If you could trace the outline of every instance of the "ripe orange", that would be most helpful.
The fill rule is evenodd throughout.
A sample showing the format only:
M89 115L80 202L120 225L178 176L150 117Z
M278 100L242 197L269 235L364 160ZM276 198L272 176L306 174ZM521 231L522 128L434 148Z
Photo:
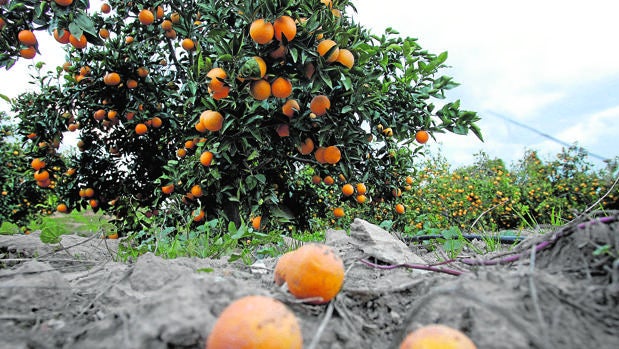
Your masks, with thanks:
M135 126L135 131L137 135L143 135L147 133L148 129L148 128L144 123L140 123Z
M85 35L83 34L79 37L81 38L77 38L71 34L69 37L69 41L74 48L78 49L82 49L86 47L87 45L87 39Z
M165 19L167 20L163 20L161 24L161 28L165 31L168 31L173 29L173 25L172 21Z
M224 81L227 77L227 75L226 71L221 68L217 67L212 69L207 73L207 77L210 78L210 82L209 82L208 86L212 91L217 92L223 89L225 85Z
M341 152L337 146L330 146L325 149L324 154L324 158L325 162L330 164L334 164L338 163L341 159Z
M426 143L429 139L429 134L427 131L421 130L416 132L415 137L416 141L422 144Z
M350 69L353 67L355 60L354 56L351 51L350 51L346 49L340 49L337 57L336 60L338 62Z
M173 193L174 189L174 185L173 183L169 183L169 184L162 186L162 188L161 189L164 194L168 195Z
M272 95L278 98L288 98L292 93L292 83L287 79L283 77L277 77L271 84L271 91Z
M143 9L139 12L138 17L139 22L144 25L149 25L153 23L155 18L153 12L147 9Z
M200 157L200 163L204 166L210 166L212 162L214 155L213 153L209 151L206 151L202 153Z
M133 79L128 79L126 83L127 88L132 89L134 89L138 87L138 81L137 81Z
M144 67L140 67L137 69L137 73L140 78L144 78L148 76L149 72L150 71L146 68Z
M177 35L177 32L173 29L172 29L164 32L164 36L167 38L172 39L176 39Z
M62 203L60 203L59 205L58 203L56 210L61 213L68 213L68 206L66 204Z
M64 7L71 5L73 2L73 0L54 0L57 5Z
M1 30L5 27L6 23L6 21L2 18L0 18L0 30Z
M102 39L106 39L109 38L110 34L109 30L105 28L101 28L99 31L99 35Z
M118 112L114 110L111 110L107 112L107 118L111 120L116 119Z
M34 175L34 179L37 181L44 181L48 179L49 179L49 172L45 170L38 170L40 171L35 171Z
M95 199L91 199L90 201L89 199L89 204L93 209L98 207L99 205L99 200Z
M93 188L85 188L84 191L84 197L86 198L90 198L94 196L95 194L95 192Z
M62 35L61 36L57 27L56 29L54 29L53 35L56 41L62 44L66 44L69 43L70 33L67 29L61 29L62 33Z
M472 342L470 338L460 331L444 325L438 324L433 324L424 326L410 333L400 345L400 349L429 348L471 349L476 349L476 345Z
M290 134L289 125L287 124L280 124L276 126L276 131L280 138L281 137L288 137Z
M84 66L80 68L79 73L80 75L84 76L88 76L91 72L91 68L88 66Z
M341 257L337 254L333 248L323 244L310 243L302 246L293 252L293 258L289 259L290 266L286 268L285 279L289 291L298 299L302 299L319 298L317 299L309 300L308 303L315 304L323 304L330 301L339 293L344 281L344 265Z
M326 148L322 147L318 147L316 150L314 155L317 162L321 164L327 163L326 162L324 158L324 153Z
M224 87L217 91L212 91L209 87L209 91L210 93L212 98L216 100L220 100L229 96L230 91L230 87L228 86L224 86Z
M170 15L170 19L174 25L180 23L180 14L177 12L175 12Z
M329 39L327 39L320 42L317 46L317 51L319 55L325 58L326 62L331 63L336 61L339 55L339 49L336 42Z
M341 218L345 216L345 213L343 208L342 207L338 207L333 209L333 213L336 218Z
M203 195L203 191L200 185L198 184L195 185L191 187L190 192L195 198L201 197Z
M163 18L164 14L164 10L162 6L157 6L156 11L156 18L159 19Z
M36 50L33 46L29 46L29 47L21 49L20 50L20 56L26 59L31 59L35 57L36 55Z
M115 86L121 83L121 78L119 74L115 72L109 72L111 73L107 73L104 77L104 83L109 86Z
M359 183L356 185L357 193L362 195L367 193L367 188L365 184L363 183Z
M322 182L322 178L318 175L313 175L312 178L312 183L318 185L316 184L320 184Z
M318 116L322 116L322 115L326 114L327 110L330 109L331 103L327 95L318 95L314 97L313 98L310 103L310 108L311 112L312 112Z
M263 19L257 19L251 23L250 28L250 36L255 43L262 44L266 44L270 42L273 38L274 34L274 28L272 24Z
M104 119L106 115L106 111L104 109L100 109L94 112L96 113L93 114L93 118L96 120L100 121Z
M303 344L302 333L296 317L284 304L277 300L266 296L254 295L241 298L233 302L220 314L207 338L206 349L245 348L297 349L301 349Z
M31 163L31 167L36 171L43 169L46 165L46 163L42 160L39 158L34 158Z
M333 185L335 182L332 176L326 176L323 180L323 182L327 185Z
M259 215L251 219L251 225L254 230L260 230L261 228L261 221L262 217Z
M189 38L186 38L182 40L181 44L182 48L186 50L186 51L190 51L194 49L195 48L195 44L193 40Z
M300 107L297 101L293 99L291 99L286 101L282 107L282 113L290 118L294 116L295 112L299 112L300 108Z
M250 84L250 94L257 100L264 100L271 96L271 85L266 80L262 79L254 81Z
M103 3L101 6L101 12L105 14L107 14L111 12L111 6L107 3Z
M200 116L200 123L202 127L209 131L214 132L221 130L223 123L223 116L218 112L210 110L205 110L207 111L202 112Z
M278 260L275 267L274 272L274 281L278 287L282 285L282 284L286 282L286 276L287 272L290 267L294 262L292 259L295 251L290 251L283 254Z
M311 153L313 151L314 147L314 143L312 139L308 137L309 138L306 138L304 142L300 144L298 148L299 152L303 155L307 155Z
M277 48L270 52L269 51L269 56L274 59L280 59L284 58L288 51L288 50L287 46L280 43L280 44Z
M18 39L20 43L26 46L33 46L37 44L37 40L33 32L29 30L21 30L18 34Z
M351 184L347 183L342 186L342 191L343 195L347 197L352 195L354 192L354 188Z
M413 177L409 176L408 175L405 179L406 184L411 185L412 185L414 180Z
M134 42L134 37L132 36L127 36L125 39L125 43L128 44L130 44Z
M179 158L181 158L185 157L187 153L186 149L182 148L181 148L179 149L178 149L176 153Z
M366 195L360 194L358 195L357 195L355 199L358 203L362 204L366 202L367 200L367 199Z
M396 203L395 208L396 213L400 214L404 214L405 210L405 208L403 204L397 204Z
M402 195L402 190L399 188L393 188L391 192L394 197L401 197Z
M204 220L205 214L204 210L198 209L196 209L192 214L192 220L195 222L199 222L203 220Z
M283 37L285 36L288 42L293 40L297 32L297 28L294 20L289 16L285 15L276 19L273 24L274 35L277 40L281 42Z

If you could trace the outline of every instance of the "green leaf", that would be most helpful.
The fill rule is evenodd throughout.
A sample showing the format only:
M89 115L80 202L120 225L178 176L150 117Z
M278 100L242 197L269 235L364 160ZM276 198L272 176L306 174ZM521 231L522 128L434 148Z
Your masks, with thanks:
M87 32L93 36L97 36L98 34L96 29L95 28L94 24L89 16L83 12L78 12L75 17L73 22L71 24L75 23L81 30ZM73 29L72 31L69 27L70 32L75 36L75 34L73 34Z

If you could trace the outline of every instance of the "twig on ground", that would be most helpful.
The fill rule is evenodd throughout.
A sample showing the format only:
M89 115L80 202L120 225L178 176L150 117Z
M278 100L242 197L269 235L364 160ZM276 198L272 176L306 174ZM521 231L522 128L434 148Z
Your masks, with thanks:
M429 265L417 264L405 263L390 265L380 265L369 261L364 259L359 259L360 262L366 265L374 268L387 270L394 269L402 267L413 269L423 270L444 273L457 276L463 274L463 272L451 269L445 268L439 268Z
M308 347L308 349L312 349L316 348L321 337L328 323L332 316L334 307L334 303L332 300L327 307L324 318L323 319L319 327L313 337L311 342Z

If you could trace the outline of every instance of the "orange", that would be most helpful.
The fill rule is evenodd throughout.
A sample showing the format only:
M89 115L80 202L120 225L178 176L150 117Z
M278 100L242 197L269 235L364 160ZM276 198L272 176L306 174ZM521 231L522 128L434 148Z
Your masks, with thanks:
M282 107L282 113L290 118L292 118L296 112L299 112L300 108L300 107L297 101L293 99L291 99L286 101Z
M289 291L298 299L310 299L307 303L316 304L323 304L330 301L339 293L344 281L344 265L341 257L337 254L333 248L323 244L310 243L302 246L296 250L288 268L287 267L285 278Z
M277 77L271 84L271 91L272 95L278 98L288 98L292 93L292 83L288 79L281 77Z
M400 214L404 214L405 210L405 208L403 204L397 204L396 203L395 208L396 213Z
M31 167L36 171L43 169L46 165L46 163L42 160L39 158L34 158L31 163Z
M293 40L297 32L297 28L294 20L289 16L285 15L276 19L273 24L274 35L277 40L281 42L284 36L285 36L288 42Z
M313 175L312 178L312 183L318 185L316 184L320 184L322 182L322 178L321 177L317 175Z
M189 38L186 38L182 40L181 44L182 48L186 50L186 51L190 51L194 49L195 48L195 44L193 40Z
M150 71L146 68L144 67L140 67L137 69L137 73L140 78L144 78L148 76L149 72Z
M193 149L195 147L195 143L194 140L188 140L184 143L184 147L187 149Z
M329 39L327 39L320 42L317 46L317 51L321 57L325 58L326 62L331 63L336 61L339 55L339 49L336 42Z
M270 52L269 51L269 56L274 59L280 59L284 58L288 51L288 50L287 46L280 43L280 44L277 48Z
M186 156L187 152L185 149L181 148L182 149L178 149L176 155L180 158L182 158Z
M213 158L213 153L209 151L206 151L202 153L200 157L200 163L204 166L210 166L212 162Z
M109 86L115 86L121 83L121 78L119 74L115 72L109 72L111 73L107 73L104 77L104 83Z
M280 124L276 127L276 131L280 138L281 137L288 137L290 134L289 129L289 125L287 124Z
M324 158L324 153L326 148L322 147L318 147L315 152L315 158L318 163L322 164L326 163L325 159Z
M294 263L293 258L295 251L290 251L283 254L278 260L275 267L274 272L274 281L278 287L282 285L286 282L286 275L289 268Z
M167 31L172 30L173 26L173 25L172 21L165 19L167 20L162 21L161 26L161 28L165 31Z
M166 31L165 30L164 35L165 37L171 39L176 39L177 35L177 32L173 29L170 30Z
M156 116L149 121L151 121L151 125L153 128L157 128L161 127L163 122L162 119Z
M68 213L68 206L66 204L62 203L60 203L59 205L58 203L56 210L61 213Z
M205 214L205 212L204 211L200 209L201 210L196 209L192 214L192 220L195 222L199 222L203 220L204 220Z
M171 184L163 185L161 189L163 193L168 195L172 193L173 193L174 189L174 184L170 183Z
M45 170L38 170L40 171L35 171L34 175L34 179L37 181L44 181L48 179L49 179L49 172Z
M20 50L20 56L26 59L31 59L35 57L36 55L36 50L33 46L29 46L29 47L21 49Z
M217 92L223 89L225 85L224 81L227 77L227 75L226 71L221 68L217 67L212 69L207 73L207 77L210 78L210 82L209 82L208 86L212 91Z
M355 60L354 56L351 51L350 51L346 49L340 49L337 57L335 61L340 63L346 67L350 69L353 67Z
M367 199L366 195L360 194L361 195L357 195L355 199L358 203L362 204L366 202L367 200Z
M262 44L266 44L270 42L273 38L274 34L274 29L272 24L264 19L256 19L251 23L250 28L250 36L255 43Z
M109 110L111 111L108 111L107 115L108 119L112 120L116 118L118 113L114 110Z
M202 127L209 131L214 132L221 130L223 123L223 116L218 112L210 110L205 110L207 111L202 112L200 116L200 123Z
M73 2L73 0L54 0L56 4L63 7L70 6Z
M422 144L426 143L429 139L429 134L427 131L421 130L416 132L415 137L416 141Z
M174 25L180 23L180 14L177 12L175 12L170 15L170 19Z
M93 117L94 119L99 121L104 119L106 115L106 111L104 109L100 109L94 112Z
M342 207L338 207L333 209L333 213L336 218L341 218L345 216L345 213L343 208Z
M251 219L251 225L254 230L260 230L261 228L261 221L262 217L259 215Z
M207 130L203 124L199 121L198 121L195 126L195 128L198 132L202 133L205 133Z
M190 189L190 193L195 197L200 197L203 195L203 191L200 185L196 184Z
M65 44L69 43L70 33L67 29L61 29L62 33L62 35L58 34L60 33L58 29L54 29L53 35L56 41L62 44Z
M29 30L21 30L18 34L18 39L20 43L26 46L33 46L37 44L37 40L33 32Z
M245 60L238 73L237 78L242 82L246 79L257 80L263 78L267 72L267 68L266 63L263 58L257 56L253 56Z
M101 28L99 31L99 36L104 39L105 39L109 38L110 34L109 30L105 28Z
M153 12L147 9L143 9L139 12L138 17L139 22L144 25L149 25L153 23L155 18Z
M310 103L310 108L311 112L312 112L318 116L322 116L322 115L326 114L327 110L330 109L331 103L329 98L325 95L318 95L314 97L313 98Z
M391 192L394 197L401 197L402 195L402 190L399 188L393 188Z
M125 43L128 44L130 44L134 42L134 37L132 36L127 36L125 39Z
M69 37L69 41L74 48L78 49L82 49L86 47L87 45L87 39L85 35L83 34L79 37L81 38L76 38L75 36L71 35Z
M327 7L332 8L332 0L321 0L319 1L327 6Z
M157 6L156 11L156 18L159 19L163 18L164 14L164 10L162 6Z
M357 193L362 195L367 193L367 188L365 184L363 183L359 183L356 185Z
M91 72L91 68L88 66L84 66L80 68L79 74L83 76L88 76Z
M207 338L206 349L242 348L301 349L303 344L302 332L296 317L283 303L270 297L258 295L251 295L238 299L225 308L219 316Z
M143 123L138 123L135 127L135 131L137 135L143 135L147 133L148 129L148 127Z
M266 80L262 79L259 80L253 81L250 85L250 94L257 100L264 100L271 96L271 85Z
M112 239L114 240L119 238L119 234L117 233L111 233L106 236L107 239Z
M334 180L332 176L326 176L323 180L323 182L327 185L333 185L335 181Z
M0 30L1 30L5 27L6 23L6 21L2 18L0 18Z
M133 79L128 79L126 83L127 88L132 89L134 89L138 87L138 81L137 81Z
M84 197L89 198L93 197L95 194L95 192L93 188L85 188L84 191Z
M354 188L351 184L347 183L342 186L342 192L344 196L351 196L354 192Z
M401 344L399 349L431 348L462 349L477 349L476 345L472 342L470 338L460 331L444 325L438 324L434 324L424 326L410 333Z
M303 155L307 155L311 153L313 151L314 147L314 143L312 139L308 137L305 140L298 148L299 152Z
M411 185L412 185L414 180L413 177L409 176L408 175L405 179L406 184Z
M229 96L230 88L229 86L223 86L222 88L216 91L212 91L209 87L209 92L211 93L211 97L216 100L220 100Z
M91 199L90 201L89 199L89 204L93 209L98 207L99 205L99 201L96 199Z
M324 156L324 158L325 162L331 164L335 164L339 162L341 158L341 152L337 146L330 146L325 149Z
M101 6L101 12L105 14L107 14L111 12L111 6L107 3L103 3Z

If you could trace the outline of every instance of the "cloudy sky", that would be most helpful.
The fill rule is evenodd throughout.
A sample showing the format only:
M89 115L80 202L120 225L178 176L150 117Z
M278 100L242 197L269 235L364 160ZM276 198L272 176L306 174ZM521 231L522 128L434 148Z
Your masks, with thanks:
M593 154L606 158L619 156L619 45L617 39L619 32L619 2L608 0L575 1L567 0L522 0L509 2L492 0L454 0L432 1L404 0L353 0L359 13L355 16L360 23L378 33L391 26L405 36L417 37L422 47L436 53L448 50L450 68L443 71L462 84L447 95L450 100L461 99L463 108L478 112L483 119L479 123L485 138L484 144L472 136L437 135L438 142L430 145L433 150L440 148L451 164L457 165L472 164L474 154L482 150L491 156L504 159L508 164L519 159L526 149L536 149L550 158L560 150L561 145L539 134L542 133L568 144L576 142ZM13 97L28 88L26 67L30 62L22 60L10 71L0 71L0 80L11 82L0 84L0 93ZM40 39L43 35L39 34L40 46L49 67L64 63L64 53L54 41ZM0 110L7 110L6 102L0 101ZM602 164L598 158L591 157L592 162ZM520 126L505 119L510 119L525 126Z

